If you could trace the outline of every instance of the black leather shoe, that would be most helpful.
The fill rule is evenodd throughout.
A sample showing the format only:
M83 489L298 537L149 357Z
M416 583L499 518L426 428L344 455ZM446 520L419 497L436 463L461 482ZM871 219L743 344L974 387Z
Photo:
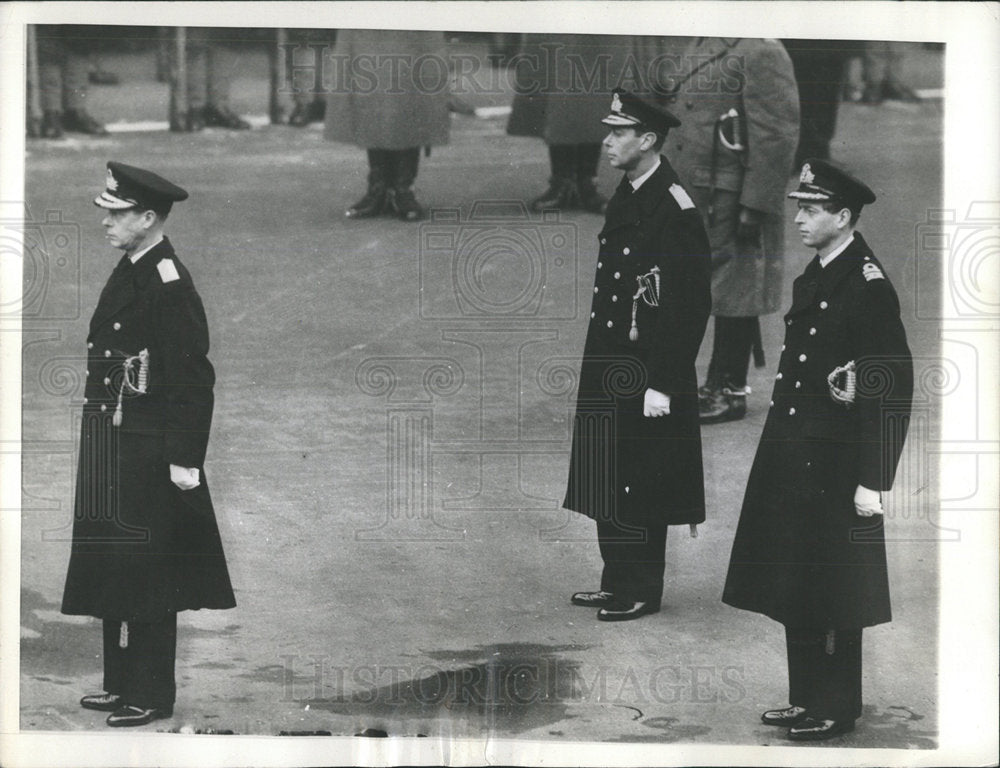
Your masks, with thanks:
M40 136L43 138L57 139L63 137L63 126L62 113L55 111L44 111L40 126Z
M808 717L789 729L788 738L793 741L817 741L829 739L854 730L855 726L854 720L836 721Z
M243 119L238 115L227 108L222 108L211 105L206 105L202 110L202 115L205 127L221 127L236 130L246 130L251 128L250 124Z
M626 603L615 601L600 610L597 615L598 621L612 622L634 620L646 615L658 612L660 608L659 604L648 602L630 602Z
M735 392L726 387L721 392L715 393L703 399L699 397L699 419L701 424L712 424L740 420L745 417L747 409L747 397L746 392Z
M62 122L63 128L67 131L99 136L107 136L108 132L104 125L99 122L84 109L71 109L65 111Z
M786 708L765 711L761 716L761 720L764 724L778 726L789 727L794 726L805 720L808 716L804 708L795 706L791 706Z
M588 607L603 607L612 604L614 597L613 593L602 590L594 592L578 592L573 594L570 602L574 605Z
M115 710L106 720L107 725L114 727L123 727L144 725L158 719L168 718L172 716L172 709L160 708L153 708L145 709L131 705L126 705Z
M121 696L114 694L105 693L88 695L81 698L80 705L84 708L100 711L112 712L121 707Z
M295 127L306 127L311 121L309 113L309 105L305 104L297 103L293 109L288 119L288 125Z

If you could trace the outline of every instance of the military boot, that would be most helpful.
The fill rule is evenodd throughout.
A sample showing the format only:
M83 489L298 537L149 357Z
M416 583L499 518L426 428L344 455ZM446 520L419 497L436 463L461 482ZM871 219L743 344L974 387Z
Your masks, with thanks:
M551 173L548 190L530 201L529 206L532 211L539 212L546 210L557 209L567 210L579 207L579 194L576 182L576 145L550 145L549 150Z
M747 406L747 396L750 392L750 387L736 388L724 387L718 392L714 392L703 398L699 397L699 416L701 424L709 424L740 420L745 417Z
M607 206L608 199L599 193L596 187L596 179L601 150L601 144L581 144L576 146L575 166L577 185L577 195L580 208L591 213L603 214Z
M392 154L389 150L373 149L367 150L369 168L368 179L368 188L365 195L346 210L344 215L348 218L367 218L379 215L386 207L387 188L389 173L389 162Z
M387 192L387 204L390 210L394 211L399 218L405 221L415 221L423 219L425 215L425 210L416 199L413 189L419 166L419 146L393 152L395 169L393 181Z

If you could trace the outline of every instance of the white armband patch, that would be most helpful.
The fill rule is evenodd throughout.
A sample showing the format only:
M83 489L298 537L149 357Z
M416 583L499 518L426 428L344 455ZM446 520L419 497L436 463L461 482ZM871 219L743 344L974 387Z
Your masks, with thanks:
M174 281L179 280L179 274L173 261L170 259L165 258L158 262L157 266L162 282L167 283Z
M862 268L863 275L867 282L868 281L879 279L884 279L884 274L876 264L872 262L866 262Z
M676 183L675 183L670 186L669 190L672 195L682 210L691 209L695 207L694 203L682 186Z

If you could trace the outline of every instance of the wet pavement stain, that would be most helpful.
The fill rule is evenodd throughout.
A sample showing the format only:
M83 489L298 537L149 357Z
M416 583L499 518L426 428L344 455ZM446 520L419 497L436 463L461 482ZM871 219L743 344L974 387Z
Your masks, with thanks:
M876 737L879 748L918 749L936 749L938 734L934 731L913 728L911 724L923 720L924 716L917 713L908 706L891 705L884 711L877 711L874 706L864 706L862 718L858 722L858 727L871 732L871 736Z
M680 723L677 717L653 717L644 719L636 718L643 726L659 731L654 734L634 734L622 735L605 741L613 743L631 742L636 743L673 743L683 741L692 741L711 732L712 728L701 725Z
M474 650L425 652L424 656L440 662L477 662L462 667L444 669L433 663L422 664L411 679L399 679L399 668L387 667L381 679L389 678L389 683L343 696L309 699L310 708L382 724L397 721L464 721L472 731L518 733L554 724L574 717L568 711L573 702L581 700L579 663L561 658L560 654L587 649L578 645L551 646L512 643L478 647Z

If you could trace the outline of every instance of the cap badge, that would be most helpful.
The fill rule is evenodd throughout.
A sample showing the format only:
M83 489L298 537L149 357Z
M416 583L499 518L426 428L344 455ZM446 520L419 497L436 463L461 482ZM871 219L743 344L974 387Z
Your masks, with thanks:
M810 163L807 163L803 165L800 177L800 182L806 184L813 184L815 180L815 176L811 169Z
M107 173L106 188L112 191L117 191L118 187L118 183L114 176L113 177L112 171L108 168Z
M622 104L618 93L616 91L613 95L611 107L611 111L615 113L622 113Z

